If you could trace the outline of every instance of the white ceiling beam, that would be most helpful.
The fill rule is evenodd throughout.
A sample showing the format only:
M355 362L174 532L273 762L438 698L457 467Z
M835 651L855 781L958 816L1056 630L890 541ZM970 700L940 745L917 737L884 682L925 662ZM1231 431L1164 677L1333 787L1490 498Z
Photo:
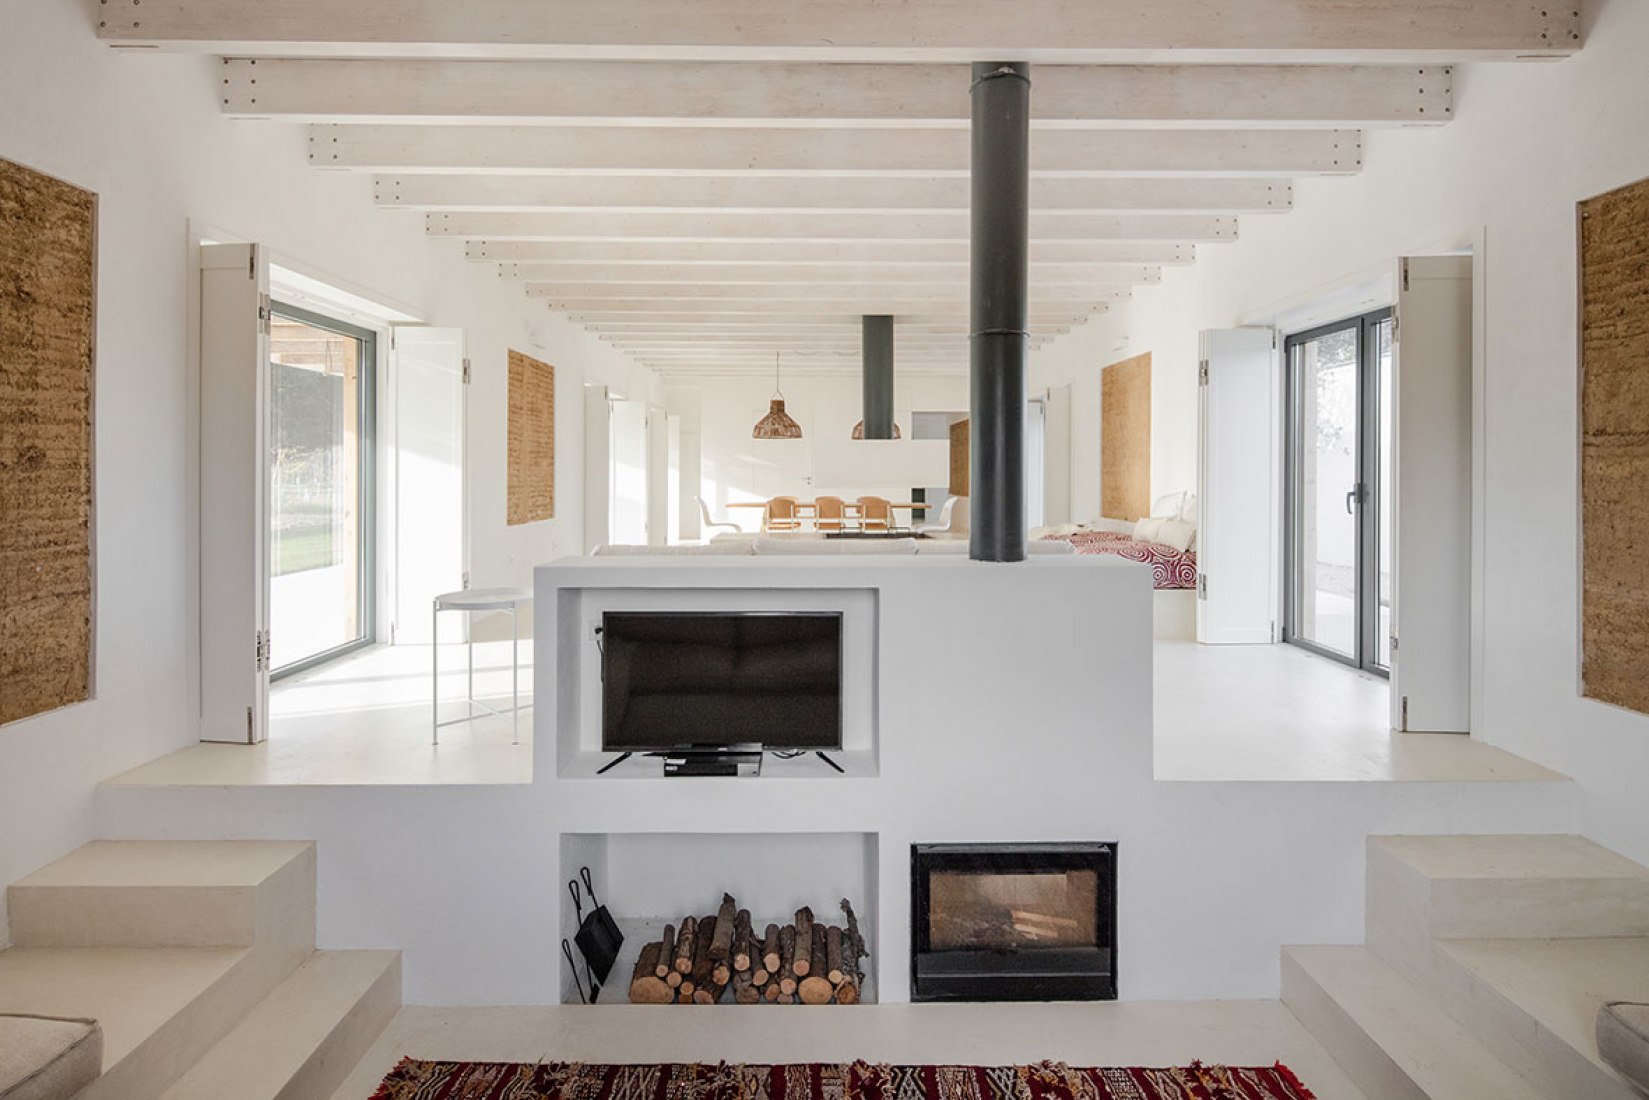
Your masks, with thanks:
M892 284L880 287L862 284L800 283L739 285L659 283L604 284L525 282L526 296L560 302L597 298L645 303L656 301L749 302L807 299L834 303L841 300L864 300L880 296L908 301L968 301L969 283L965 278L941 282ZM1029 290L1032 302L1050 301L1095 302L1127 297L1131 289L1128 285L1097 284L1031 284ZM871 307L863 313L898 312Z
M436 212L425 215L426 232L437 236L544 241L700 241L714 243L735 241L902 242L946 241L967 243L971 224L965 211L940 214L862 214L856 213L754 214L705 211L682 214L579 212L492 213ZM1033 214L1029 226L1033 252L1040 242L1217 242L1237 239L1237 218L1228 216L1135 214L1129 215Z
M494 212L567 211L637 211L656 212L717 210L755 212L937 213L969 210L970 182L964 179L826 179L618 177L612 178L438 175L374 177L374 197L381 208ZM1187 178L1131 177L1095 179L1039 178L1030 181L1030 208L1041 213L1103 214L1124 212L1213 214L1282 212L1292 207L1293 183L1283 178Z
M969 136L959 129L889 131L873 129L694 128L320 124L308 128L308 159L311 166L392 173L538 174L556 176L723 176L968 178L970 158ZM1032 176L1102 177L1120 175L1287 175L1352 173L1362 166L1362 134L1355 130L1039 130L1031 141Z
M762 320L740 324L725 322L710 324L663 323L648 321L613 322L586 325L603 339L619 339L654 336L687 340L711 340L726 337L794 336L809 335L858 339L862 336L860 319L845 317L831 322L793 323L778 323ZM912 336L968 336L969 326L962 322L922 324L903 321L896 324L896 339ZM1066 326L1039 326L1037 334L1061 334L1070 330Z
M631 356L632 360L675 384L688 385L711 378L772 378L772 365L707 363L699 364L649 363ZM835 379L859 376L862 366L858 361L843 356L818 363L802 360L785 365L785 378L793 380L808 378ZM900 378L966 378L970 369L967 359L956 362L904 364L899 370Z
M866 0L705 0L691 4L638 0L468 0L463 4L411 4L372 0L107 0L97 10L99 37L112 44L225 53L298 55L587 58L737 61L763 60L965 62L981 58L1073 63L1259 61L1494 59L1560 56L1580 48L1580 0L1548 5L1521 0L1225 0L1023 0L1008 5L949 0L896 4Z
M835 335L811 333L757 335L747 334L696 334L682 335L610 334L602 333L600 339L617 347L671 349L685 352L719 348L768 349L802 346L817 347L830 347L853 350L862 348L862 342L857 335L849 333ZM965 332L947 335L900 336L895 342L896 350L966 347L970 338ZM1052 337L1031 336L1032 345L1039 344Z
M864 312L880 312L871 310L857 312L831 304L826 308L816 303L786 312L750 312L739 309L704 311L664 311L639 315L633 310L600 310L578 309L566 311L570 321L588 327L639 324L735 327L755 325L859 325ZM1107 302L1071 308L1048 308L1032 302L1028 318L1032 332L1050 331L1082 324L1109 311ZM930 305L925 308L913 308L895 314L895 328L925 325L966 327L970 322L966 304Z
M811 296L769 299L705 299L683 298L657 299L574 297L543 297L551 310L573 314L642 314L654 316L736 313L751 315L800 312L810 309L835 311L838 316L861 316L867 314L927 314L952 310L959 314L966 311L966 293L952 297L910 297L886 295L837 300ZM1108 298L1096 294L1078 298L1036 300L1049 315L1063 320L1083 315Z
M552 263L568 267L683 266L802 264L820 268L830 266L848 268L902 264L966 266L970 261L967 241L900 242L896 241L821 242L807 241L586 241L476 240L465 243L466 258L478 262L519 263ZM1043 241L1032 242L1029 255L1032 266L1049 269L1070 265L1117 264L1180 265L1194 262L1195 246L1180 242Z
M845 265L767 264L718 265L706 264L629 264L612 266L548 263L512 263L499 265L502 279L590 284L666 283L677 284L762 285L787 282L852 284L857 286L909 282L953 282L968 279L967 265ZM1032 282L1119 284L1149 284L1161 281L1161 269L1148 264L1094 264L1090 265L1031 265L1029 271Z
M593 125L936 127L967 128L970 119L969 68L958 65L864 65L378 60L225 59L220 72L220 105L225 115L313 122L422 121L507 122L525 120ZM1148 66L1044 66L1033 71L1032 126L1052 128L1217 128L1234 124L1306 128L1442 124L1452 116L1452 71L1448 66L1366 65L1152 65Z

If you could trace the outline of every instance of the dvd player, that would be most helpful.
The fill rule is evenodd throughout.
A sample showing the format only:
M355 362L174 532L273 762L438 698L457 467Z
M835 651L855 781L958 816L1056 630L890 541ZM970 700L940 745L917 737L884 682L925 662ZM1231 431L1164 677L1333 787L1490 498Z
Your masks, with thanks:
M729 752L662 753L664 777L731 777L760 776L762 753L758 751L735 751Z

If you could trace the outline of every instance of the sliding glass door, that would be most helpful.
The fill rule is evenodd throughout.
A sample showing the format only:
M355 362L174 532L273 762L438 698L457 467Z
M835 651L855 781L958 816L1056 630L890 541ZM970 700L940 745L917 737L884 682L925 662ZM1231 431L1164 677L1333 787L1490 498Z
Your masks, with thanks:
M304 669L372 639L372 456L374 333L305 311L277 304L270 337L270 638L272 675L279 676Z
M1287 339L1286 568L1285 640L1371 671L1384 673L1389 667L1391 509L1386 488L1391 484L1390 403L1391 315L1389 308L1297 334Z

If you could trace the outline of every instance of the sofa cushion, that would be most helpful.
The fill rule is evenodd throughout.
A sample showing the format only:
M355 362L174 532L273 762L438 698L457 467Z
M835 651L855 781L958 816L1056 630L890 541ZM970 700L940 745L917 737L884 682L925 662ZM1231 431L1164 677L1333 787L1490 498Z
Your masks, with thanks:
M1649 1092L1649 1003L1613 1002L1604 1005L1599 1011L1596 1022L1596 1035L1600 1056L1621 1075L1644 1091Z
M103 1039L101 1027L95 1020L0 1014L0 1100L67 1100L101 1075Z

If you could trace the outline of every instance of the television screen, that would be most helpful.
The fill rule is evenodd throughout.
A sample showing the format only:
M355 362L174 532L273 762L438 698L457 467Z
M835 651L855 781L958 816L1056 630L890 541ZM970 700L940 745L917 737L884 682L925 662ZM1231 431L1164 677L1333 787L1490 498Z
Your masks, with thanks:
M838 612L606 612L602 624L602 741L604 750L638 752L751 745L780 750L823 750L841 748L842 613Z

